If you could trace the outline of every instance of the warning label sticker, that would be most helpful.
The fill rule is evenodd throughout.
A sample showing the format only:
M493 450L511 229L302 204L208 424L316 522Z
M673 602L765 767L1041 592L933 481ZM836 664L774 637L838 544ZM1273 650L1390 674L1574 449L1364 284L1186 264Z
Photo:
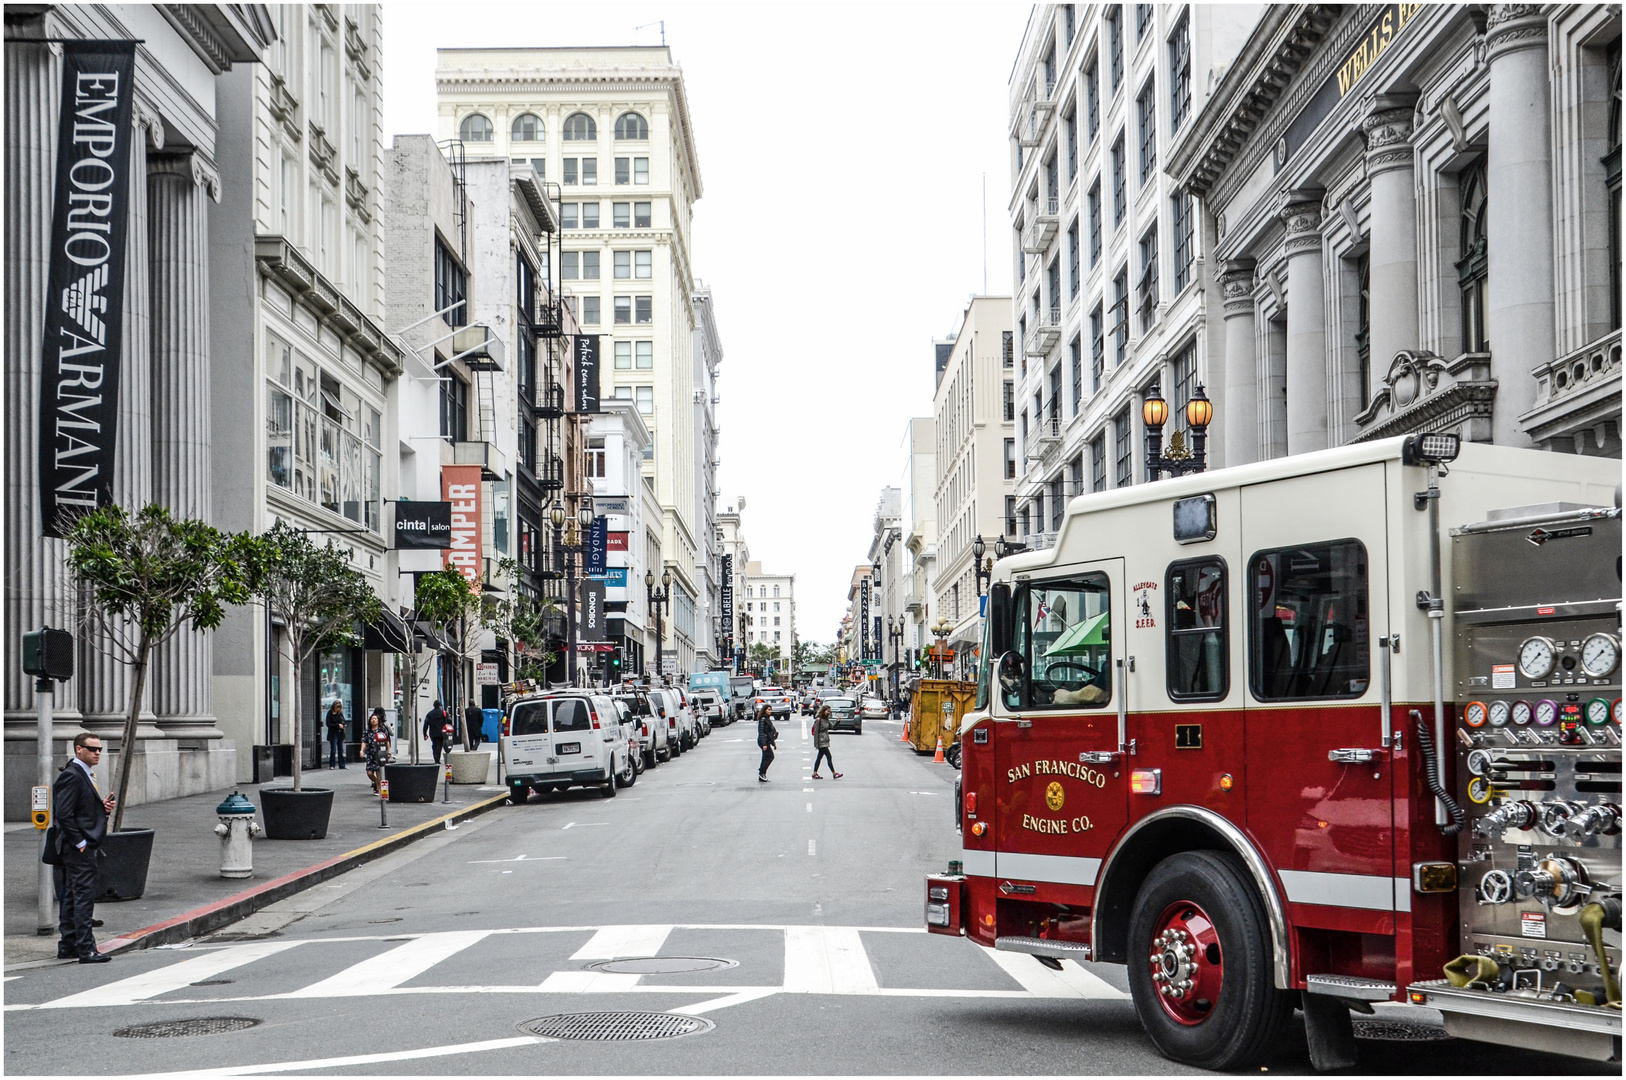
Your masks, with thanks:
M1521 935L1525 937L1538 938L1547 938L1545 913L1539 912L1521 912Z
M1508 665L1493 665L1492 670L1491 685L1493 689L1516 689L1515 665Z

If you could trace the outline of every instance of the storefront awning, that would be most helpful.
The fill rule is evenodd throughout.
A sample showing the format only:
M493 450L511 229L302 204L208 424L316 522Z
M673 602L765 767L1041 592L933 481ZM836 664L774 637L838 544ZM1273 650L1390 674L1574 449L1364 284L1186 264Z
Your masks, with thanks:
M1043 655L1047 656L1084 652L1088 647L1108 645L1107 636L1109 625L1108 612L1104 612L1067 629Z
M411 632L401 618L387 608L381 608L378 618L364 626L363 643L365 649L396 653L405 653L413 651L411 645Z

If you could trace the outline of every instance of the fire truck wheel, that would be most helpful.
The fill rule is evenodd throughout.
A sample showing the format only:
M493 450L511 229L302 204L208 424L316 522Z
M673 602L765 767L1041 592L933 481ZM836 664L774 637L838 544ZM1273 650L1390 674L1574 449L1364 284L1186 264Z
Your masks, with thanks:
M1164 1055L1182 1063L1212 1070L1229 1070L1248 1067L1271 1048L1292 1016L1292 997L1273 986L1271 941L1262 901L1243 867L1232 857L1213 851L1193 851L1170 856L1153 868L1139 891L1130 925L1128 979L1137 1014L1149 1036Z

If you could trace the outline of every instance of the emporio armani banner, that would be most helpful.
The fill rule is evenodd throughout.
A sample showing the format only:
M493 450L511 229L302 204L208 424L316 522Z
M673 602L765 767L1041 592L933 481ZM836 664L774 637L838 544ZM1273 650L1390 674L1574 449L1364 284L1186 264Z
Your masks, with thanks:
M123 324L135 41L83 40L64 42L62 98L44 335L39 420L39 467L42 534L59 537L76 516L111 503Z

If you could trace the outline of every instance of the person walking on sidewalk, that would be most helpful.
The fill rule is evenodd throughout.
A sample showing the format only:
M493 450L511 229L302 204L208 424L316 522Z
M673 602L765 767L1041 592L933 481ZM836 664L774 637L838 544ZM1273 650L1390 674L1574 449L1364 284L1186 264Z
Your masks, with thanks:
M346 720L341 702L335 699L326 716L326 732L329 750L329 769L346 769L345 756L345 724Z
M822 779L819 768L821 762L829 762L832 777L838 779L844 775L835 770L830 752L830 734L832 729L831 710L828 706L822 706L817 712L812 728L817 753L812 774L812 779Z
M112 794L102 799L95 783L92 770L102 751L101 737L89 732L79 732L73 740L74 758L62 769L52 787L54 847L45 853L55 857L54 879L59 901L59 933L58 959L78 958L80 963L102 963L112 958L98 951L92 927L99 864L108 821L116 800Z
M772 707L765 703L761 707L758 717L758 733L757 740L762 752L758 778L760 782L768 782L767 771L775 757L775 745L778 733L772 719Z
M449 720L447 713L443 710L441 701L436 698L430 711L424 719L423 733L431 742L434 763L439 764L442 752L446 748L447 738L446 727Z
M471 752L478 749L483 738L484 713L474 700L470 700L464 712L464 721L466 748Z
M379 793L379 787L382 771L390 756L389 734L384 722L383 709L376 709L369 715L367 728L363 736L362 752L367 774L375 794Z

